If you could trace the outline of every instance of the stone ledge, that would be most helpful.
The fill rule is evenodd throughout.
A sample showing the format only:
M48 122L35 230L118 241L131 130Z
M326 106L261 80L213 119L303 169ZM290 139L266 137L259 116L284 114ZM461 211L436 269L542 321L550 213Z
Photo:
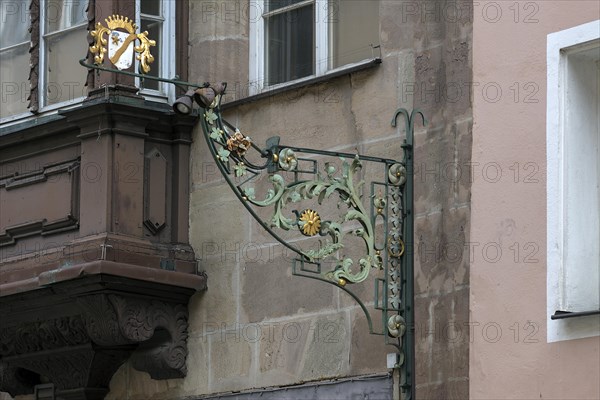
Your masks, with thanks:
M97 261L59 268L41 273L37 277L20 281L16 281L4 284L0 284L0 297L4 297L45 287L45 286L88 276L98 275L117 276L148 282L155 282L165 285L170 285L182 288L197 290L202 290L206 289L206 277L202 275L191 275L193 274L137 266L132 264L119 263L109 261L97 260Z

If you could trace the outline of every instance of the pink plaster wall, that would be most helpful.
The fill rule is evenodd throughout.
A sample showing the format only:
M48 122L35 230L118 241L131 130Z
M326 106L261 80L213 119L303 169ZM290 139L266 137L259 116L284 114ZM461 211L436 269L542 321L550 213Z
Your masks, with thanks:
M546 34L600 19L600 1L560 1L546 0L533 2L519 1L475 2L473 36L474 40L473 61L474 91L473 172L471 234L471 292L470 399L600 399L600 337L551 343L546 343L546 114ZM495 88L501 88L502 96L496 99ZM499 247L502 252L500 258L495 254Z

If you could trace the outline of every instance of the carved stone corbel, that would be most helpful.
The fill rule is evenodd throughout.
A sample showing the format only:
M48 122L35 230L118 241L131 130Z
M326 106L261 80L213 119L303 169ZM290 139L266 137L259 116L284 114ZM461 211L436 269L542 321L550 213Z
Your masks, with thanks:
M78 303L83 310L89 337L97 344L105 346L115 346L127 344L140 344L132 355L132 363L135 369L149 373L153 379L168 379L185 377L186 373L188 311L184 305L144 299L128 298L113 294L86 296L78 299Z
M9 392L12 396L33 393L35 385L45 382L53 382L58 400L101 400L106 396L111 378L121 365L129 359L135 369L149 373L154 380L186 377L187 338L188 317L187 304L192 294L206 287L206 277L103 261L96 261L91 263L52 271L37 278L41 289L18 292L13 288L13 295L1 296L0 313L6 322L0 325L0 391Z
M8 392L13 396L29 394L33 392L33 387L39 383L39 376L27 370L11 366L4 362L0 361L0 386L3 390Z

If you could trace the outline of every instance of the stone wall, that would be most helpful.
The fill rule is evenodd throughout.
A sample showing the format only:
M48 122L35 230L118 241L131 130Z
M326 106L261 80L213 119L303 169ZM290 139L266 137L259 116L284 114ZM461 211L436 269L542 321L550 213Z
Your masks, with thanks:
M468 343L469 258L465 243L469 242L470 186L468 168L471 151L472 110L470 97L472 12L467 3L425 2L379 1L382 65L228 109L226 118L261 146L269 136L280 135L286 144L401 159L402 122L397 130L389 125L396 108L422 108L429 123L426 128L417 126L415 170L416 328L418 398L468 398ZM248 214L219 175L198 126L191 154L190 241L208 278L209 290L191 299L188 374L184 380L154 381L126 363L112 380L109 399L173 399L197 395L283 385L333 378L386 372L386 353L394 351L379 336L369 335L362 309L348 296L332 285L292 276L289 256ZM248 28L245 1L200 2L191 0L190 5L190 80L205 81L227 80L235 98L243 98L248 79ZM452 3L460 13L454 19ZM372 301L368 292L365 301Z

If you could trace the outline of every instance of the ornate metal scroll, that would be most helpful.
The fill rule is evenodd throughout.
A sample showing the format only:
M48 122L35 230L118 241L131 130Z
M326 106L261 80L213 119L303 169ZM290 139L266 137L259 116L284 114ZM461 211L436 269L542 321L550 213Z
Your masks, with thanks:
M354 298L364 311L371 333L385 336L385 342L397 348L398 356L396 367L401 369L402 387L408 399L412 398L414 379L413 258L411 245L413 241L412 203L413 198L412 160L414 121L419 114L425 123L422 112L399 109L392 120L393 128L399 115L404 115L406 120L406 138L403 145L403 159L399 160L281 145L278 137L269 138L264 149L259 148L250 137L224 120L221 115L220 103L224 88L205 87L202 93L213 90L212 96L203 96L200 120L208 145L218 167L235 194L261 226L284 246L296 254L293 264L292 274L321 280L336 285ZM370 310L352 290L354 285L368 280L373 280L375 294L373 308L381 312L381 327L375 328ZM357 249L357 240L362 250L359 256L349 255ZM269 188L264 188L264 175L268 176ZM366 164L374 165L379 168L365 169ZM326 202L335 203L334 207L326 206ZM264 210L270 210L265 216Z

